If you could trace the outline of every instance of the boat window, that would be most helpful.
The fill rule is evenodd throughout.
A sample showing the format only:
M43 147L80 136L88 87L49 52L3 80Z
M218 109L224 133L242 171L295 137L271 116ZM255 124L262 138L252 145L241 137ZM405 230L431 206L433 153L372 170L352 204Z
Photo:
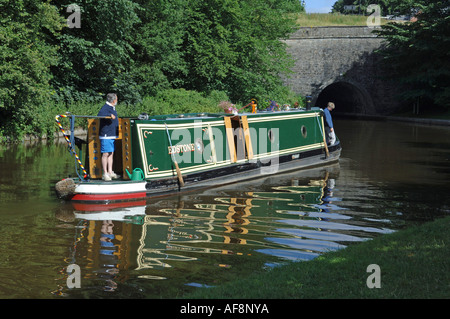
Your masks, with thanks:
M273 143L275 140L275 136L271 128L268 132L268 136L269 140Z
M301 131L302 135L305 139L307 136L307 130L305 126L303 125L302 124Z

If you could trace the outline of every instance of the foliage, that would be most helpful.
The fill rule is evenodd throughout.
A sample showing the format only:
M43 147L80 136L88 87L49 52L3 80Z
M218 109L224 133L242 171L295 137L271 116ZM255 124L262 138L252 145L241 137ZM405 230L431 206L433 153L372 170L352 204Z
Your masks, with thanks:
M136 26L138 30L134 36L133 45L135 52L135 60L139 62L134 64L134 75L138 82L143 96L155 96L159 91L171 88L178 88L183 87L185 78L187 73L187 62L185 59L183 49L183 39L185 32L185 28L186 16L185 11L189 2L182 0L157 0L153 1L141 0L135 2L137 2L141 9L139 12L140 21Z
M160 91L155 97L146 97L141 104L137 105L134 109L126 111L129 116L135 116L140 113L144 112L150 115L194 113L199 113L203 112L216 113L220 112L218 105L221 99L227 99L226 94L214 91L207 95L194 91L190 91L183 89L169 89ZM134 114L128 114L131 110Z
M402 7L402 12L414 10L417 12L416 17L417 21L408 23L391 23L385 26L377 33L386 38L386 47L381 51L384 55L386 64L389 68L393 78L405 87L401 92L400 96L403 101L412 103L425 102L430 102L450 109L450 14L449 1L423 0L415 0Z
M70 28L66 25L61 32L55 37L54 41L59 47L58 53L60 57L59 63L52 70L55 75L53 84L57 91L57 100L69 102L76 100L87 100L93 102L104 99L105 95L111 91L117 92L122 99L130 103L138 101L140 97L134 80L131 75L131 68L133 64L133 48L131 44L135 24L139 21L137 14L138 5L130 0L105 0L101 1L81 0L76 3L80 8L80 28ZM64 0L53 0L53 5L59 8L61 15L69 17L66 11L69 4Z
M170 96L175 99L180 96L193 98L193 91L206 98L213 92L220 92L235 103L243 103L252 98L257 98L289 95L283 87L280 75L286 75L292 62L282 42L296 26L295 21L297 13L303 11L303 7L298 0L108 0L101 1L81 0L76 2L80 27L68 24L68 19L73 16L68 9L72 2L65 0L20 0L16 1L0 0L0 116L0 135L42 134L48 133L55 114L48 114L57 110L63 113L74 105L101 105L107 92L118 92L119 102L130 109L137 109L154 101L161 104L155 108L168 113L185 111L172 104L173 110L168 109L165 101L161 102L162 96ZM185 110L200 109L191 103Z
M295 27L295 17L286 13L293 11L294 1L285 1L284 6L277 6L275 1L263 1L241 1L242 11L237 28L240 32L235 34L231 40L236 54L236 61L232 64L228 75L224 80L226 86L224 90L229 93L231 99L243 102L260 95L273 93L283 89L279 74L288 74L293 62L287 54L285 48L286 44L278 40L286 38Z
M136 117L142 113L146 113L150 115L175 114L182 113L197 113L206 112L213 113L224 112L218 106L220 101L229 99L224 92L217 91L213 91L208 94L201 93L196 91L190 91L183 89L166 89L159 92L154 96L146 96L138 103L133 104L119 103L116 108L120 117ZM62 102L56 103L51 101L44 104L42 115L47 115L42 117L41 125L47 133L51 133L55 126L55 121L54 116L58 114L63 114L67 111L72 114L81 115L91 115L95 116L104 103L104 101L97 102L75 101L68 105ZM86 128L87 121L83 121L83 119L77 119L77 126ZM69 124L65 122L64 125Z
M136 42L136 50L140 60L146 62L137 68L140 79L152 96L161 89L174 88L182 88L204 92L215 90L224 91L235 101L244 101L261 92L270 91L281 84L279 75L288 71L290 60L286 53L284 44L278 40L288 36L295 26L295 18L287 13L301 11L302 7L294 0L275 1L259 0L246 1L230 0L200 0L180 1L159 0L154 2L140 1L145 13L142 18Z
M339 12L345 14L354 13L363 14L371 14L366 11L368 6L372 4L378 5L380 6L382 15L390 15L400 13L399 8L404 4L411 1L409 0L338 0L333 6L332 12L335 13ZM348 5L354 5L356 9L355 11L349 11L344 8Z
M61 27L61 20L56 11L47 1L27 0L10 1L6 0L0 0L0 133L5 132L15 136L30 132L30 127L39 130L39 122L40 104L49 99L52 89L49 83L52 77L50 69L57 59L56 47L48 43L49 34L57 32Z

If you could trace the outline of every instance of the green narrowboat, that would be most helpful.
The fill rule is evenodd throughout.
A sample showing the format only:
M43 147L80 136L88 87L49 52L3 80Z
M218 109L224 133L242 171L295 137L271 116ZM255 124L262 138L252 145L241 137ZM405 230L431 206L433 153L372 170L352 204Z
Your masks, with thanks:
M142 114L135 118L119 118L119 137L115 140L114 171L122 177L112 181L102 181L100 145L98 137L99 117L89 117L87 140L83 141L74 137L74 122L77 115L58 115L56 119L79 165L78 178L69 178L57 183L58 196L75 201L110 201L134 199L144 197L166 195L256 178L269 174L274 174L328 164L339 160L341 149L339 140L333 145L326 145L323 116L321 108L311 108L310 110L296 109L281 111L234 114L218 113L202 113L150 116ZM70 118L71 135L65 134L59 121L62 116ZM83 165L82 156L78 154L75 145L86 153Z

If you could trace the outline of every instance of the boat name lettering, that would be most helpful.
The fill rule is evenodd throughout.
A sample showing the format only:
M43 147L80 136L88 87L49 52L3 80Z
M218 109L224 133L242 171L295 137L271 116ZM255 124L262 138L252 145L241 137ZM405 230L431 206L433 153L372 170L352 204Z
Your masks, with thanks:
M168 147L168 150L169 154L176 154L186 152L191 152L195 150L194 144L192 143L190 144L186 144L171 146Z

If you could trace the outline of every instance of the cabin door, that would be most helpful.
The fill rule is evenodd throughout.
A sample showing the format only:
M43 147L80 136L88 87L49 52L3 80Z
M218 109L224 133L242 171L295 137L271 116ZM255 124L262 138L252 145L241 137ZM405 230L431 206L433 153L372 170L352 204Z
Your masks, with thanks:
M227 140L229 148L231 162L235 162L240 160L249 159L253 159L253 154L251 142L250 132L247 119L247 116L236 116L232 117L225 117L225 124L226 128Z
M126 168L130 173L132 170L130 124L130 120L119 118L119 135L115 142L115 148L113 164L113 168L114 172L121 174L124 179L129 179L129 178L125 171ZM102 155L100 151L99 129L100 121L99 119L88 119L88 168L89 174L92 179L98 179L102 178L102 168L101 159Z

